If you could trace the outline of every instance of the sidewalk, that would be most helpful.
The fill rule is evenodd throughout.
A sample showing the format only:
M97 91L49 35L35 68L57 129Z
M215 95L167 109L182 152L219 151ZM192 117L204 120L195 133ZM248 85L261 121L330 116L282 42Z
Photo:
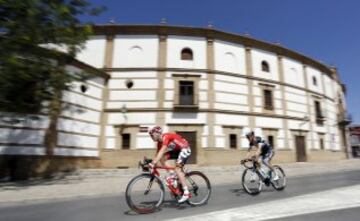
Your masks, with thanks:
M66 200L77 198L83 198L99 196L115 196L121 194L125 191L127 184L131 178L140 173L138 169L88 169L86 170L81 170L71 174L61 174L55 178L50 180L37 180L12 183L14 182L0 183L0 206L23 204L29 204L39 202ZM337 162L305 163L301 163L281 164L287 176L291 177L320 174L335 172L354 170L360 170L360 159L352 159ZM212 185L236 183L241 184L240 178L243 168L239 166L207 167L193 167L191 166L187 169L199 170L205 173L208 177Z

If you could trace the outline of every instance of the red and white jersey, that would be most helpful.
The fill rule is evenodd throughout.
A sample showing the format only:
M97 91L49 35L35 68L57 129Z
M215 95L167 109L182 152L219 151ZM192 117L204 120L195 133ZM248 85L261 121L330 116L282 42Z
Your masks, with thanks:
M187 141L179 135L174 133L164 133L162 136L162 142L158 142L158 146L157 147L158 151L160 150L163 145L167 146L167 152L171 152L173 151L175 152L185 148L189 148L189 145Z

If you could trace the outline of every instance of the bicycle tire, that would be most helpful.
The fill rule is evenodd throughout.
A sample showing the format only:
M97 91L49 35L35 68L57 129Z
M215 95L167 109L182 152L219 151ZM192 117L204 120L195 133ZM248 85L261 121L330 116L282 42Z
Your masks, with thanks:
M127 186L126 191L126 201L129 207L135 212L140 214L151 213L155 211L160 207L164 200L165 192L164 184L162 182L159 178L150 174L141 174L131 179ZM149 179L149 183L153 181L152 185L156 184L155 183L159 185L160 191L160 196L158 200L152 204L147 208L142 208L133 201L132 190L133 186L139 181L142 179Z
M280 186L277 186L274 182L276 181L271 180L271 184L274 188L275 190L279 191L283 190L286 186L286 183L287 181L285 173L281 167L277 165L275 165L273 166L274 170L279 170L277 171L281 173L281 177L284 181L283 180L284 184Z
M207 203L210 197L212 191L210 182L206 175L199 171L192 171L190 172L185 174L185 179L187 183L189 190L190 194L191 192L192 197L188 199L187 203L192 206L199 206L203 205ZM203 198L199 197L198 199L199 193L199 185L205 185L200 187L201 189L200 191L204 191L205 194ZM200 178L205 183L201 184L200 184L198 179ZM194 178L197 177L196 179Z
M254 170L252 169L247 169L249 168L245 169L242 175L242 184L243 188L248 194L252 195L256 195L260 193L262 188L262 182L261 178L258 173L257 173L251 170ZM246 183L245 180L246 174L249 172L251 172L255 174L258 178L259 186L256 191L251 191L249 187L247 187L245 183Z

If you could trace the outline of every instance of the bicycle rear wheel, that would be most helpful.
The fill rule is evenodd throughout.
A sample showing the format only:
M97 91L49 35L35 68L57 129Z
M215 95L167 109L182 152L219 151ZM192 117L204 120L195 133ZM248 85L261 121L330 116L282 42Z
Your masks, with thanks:
M185 175L185 179L190 192L192 197L187 201L190 205L195 206L199 206L205 204L206 204L210 197L211 193L211 186L210 182L206 176L202 173L198 171L191 171Z
M129 207L134 211L138 213L150 213L155 211L161 205L164 200L164 186L159 178L150 174L140 174L132 179L129 183L126 189L126 200Z
M253 195L259 194L261 191L262 185L262 181L260 177L257 172L252 169L245 169L242 175L242 185L244 189L248 194Z
M286 176L283 170L280 166L274 165L273 167L275 172L277 175L279 179L276 180L276 181L272 179L276 176L275 175L273 171L272 174L272 178L271 183L274 188L279 191L284 189L286 186L286 181L287 183Z

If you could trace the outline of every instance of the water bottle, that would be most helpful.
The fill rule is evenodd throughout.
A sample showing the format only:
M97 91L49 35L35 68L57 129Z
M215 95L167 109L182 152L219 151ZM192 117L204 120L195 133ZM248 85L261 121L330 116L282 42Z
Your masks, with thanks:
M176 174L172 173L170 174L168 174L170 175L166 177L167 184L170 185L172 185L175 189L177 186L177 178Z
M261 166L259 171L260 171L261 174L264 179L268 178L267 174L263 166Z
M178 184L176 175L173 179L173 183L172 184L174 188L177 188Z

